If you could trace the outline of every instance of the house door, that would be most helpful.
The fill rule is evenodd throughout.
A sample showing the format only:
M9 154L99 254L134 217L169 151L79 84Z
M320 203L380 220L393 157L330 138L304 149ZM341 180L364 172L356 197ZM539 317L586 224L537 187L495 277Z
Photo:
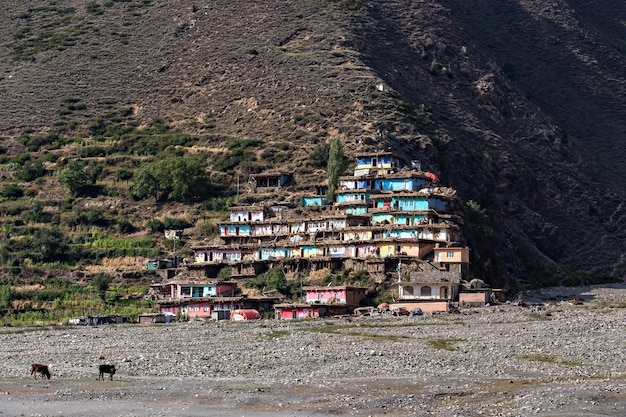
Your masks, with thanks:
M293 310L292 313L292 317L293 319L297 319L297 310Z

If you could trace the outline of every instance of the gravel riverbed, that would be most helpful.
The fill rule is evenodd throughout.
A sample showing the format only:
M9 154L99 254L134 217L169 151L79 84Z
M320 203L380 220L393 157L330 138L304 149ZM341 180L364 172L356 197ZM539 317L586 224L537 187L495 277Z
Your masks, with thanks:
M527 306L502 305L462 309L460 314L438 314L404 318L378 317L294 321L224 322L194 322L156 325L120 325L0 329L0 417L7 416L295 416L584 416L626 416L626 285L569 289L552 289L526 296ZM30 363L50 364L51 380L30 379ZM118 368L113 380L97 381L99 363L114 363ZM582 305L566 302L572 299L582 300Z

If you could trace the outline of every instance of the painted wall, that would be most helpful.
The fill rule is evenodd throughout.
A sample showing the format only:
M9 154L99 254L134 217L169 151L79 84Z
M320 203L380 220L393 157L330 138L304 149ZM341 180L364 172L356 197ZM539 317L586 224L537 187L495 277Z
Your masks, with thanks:
M356 247L357 251L356 257L360 257L366 258L369 256L379 256L379 249L376 245L372 244L367 244L369 245L359 245Z
M242 255L241 250L235 249L226 249L215 248L211 249L200 249L195 251L194 257L196 261L200 263L209 262L220 262L224 261L233 262L237 262L242 259Z
M369 202L370 198L370 194L362 191L356 191L348 193L338 193L335 200L339 203L360 202Z
M427 224L428 220L427 216L423 215L403 214L397 214L393 216L393 224L406 225L410 225Z
M366 215L367 213L367 205L358 205L360 206L347 207L345 210L346 214L351 215Z
M224 237L227 236L251 236L251 226L248 224L229 224L225 225L223 223L220 227L220 236Z
M415 229L395 229L387 232L383 235L386 238L411 239L417 239L419 234L417 230Z
M244 209L242 210L235 210L231 211L230 217L230 221L237 222L262 221L264 221L264 210L252 210Z
M289 249L280 247L275 248L260 248L259 255L261 260L276 259L282 259L288 257L290 253Z
M328 249L328 255L331 257L344 257L349 256L349 252L347 248L342 246L329 246Z
M212 303L208 302L198 302L196 303L190 303L185 306L185 314L190 317L211 317L211 311Z
M410 303L406 303L400 302L391 304L390 308L400 307L404 307L410 311L414 308L418 307L422 309L423 312L447 312L449 308L449 305L447 301L430 301L428 302Z
M331 299L335 299L334 303L346 304L346 289L336 289L332 288L327 290L323 289L311 290L306 290L306 302L310 304L317 303L325 304Z
M393 223L393 215L389 213L381 212L383 213L372 213L371 220L373 224L380 224L385 222L389 223Z
M391 168L398 167L399 165L396 158L394 158L390 155L377 155L375 156L360 156L356 158L356 169L375 168Z
M304 319L308 318L319 317L319 313L317 309L309 308L296 307L292 308L286 307L281 307L279 312L274 316L278 319L284 320L297 319Z
M459 293L459 304L476 304L483 305L490 302L490 292L487 290L483 292L477 292L465 293L463 292Z
M384 179L375 179L374 181L373 188L377 190L391 190L400 191L404 190L409 191L416 191L420 189L427 181L422 179L410 178L390 178Z
M450 300L454 295L454 289L449 289L448 284L444 285L436 283L429 284L417 283L401 283L399 286L399 300Z
M379 252L381 257L394 256L396 255L396 245L392 243L393 244L385 243L381 243L377 245L379 248Z
M435 250L434 261L442 263L469 263L469 248L436 248Z
M301 256L305 258L323 256L323 249L316 246L309 245L305 245L300 247L301 252Z
M321 196L313 196L309 197L303 197L301 200L301 205L304 207L321 206L326 204L327 202L326 198Z

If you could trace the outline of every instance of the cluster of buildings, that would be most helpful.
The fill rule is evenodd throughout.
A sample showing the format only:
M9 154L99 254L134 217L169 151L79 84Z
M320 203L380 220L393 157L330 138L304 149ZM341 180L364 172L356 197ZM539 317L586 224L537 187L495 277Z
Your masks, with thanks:
M354 273L365 271L372 282L379 284L393 282L393 306L418 307L425 311L447 311L455 303L482 303L490 301L491 291L484 289L465 290L462 284L468 280L469 248L463 246L458 203L455 190L441 186L436 175L422 171L419 163L403 164L400 158L390 152L369 152L356 154L356 166L352 175L341 177L334 198L327 196L327 184L317 185L315 194L302 196L299 204L281 202L232 207L227 221L219 223L220 244L193 245L194 259L183 266L184 271L164 283L153 285L153 293L157 299L162 313L218 319L225 319L234 309L255 309L279 319L315 317L349 313L367 298L367 288L347 285L333 286L301 286L301 300L296 303L287 302L274 294L252 297L242 295L240 285L278 265L292 282L305 282L307 273L323 269L335 274L348 269ZM254 192L275 191L288 187L290 176L286 173L264 174L255 177Z

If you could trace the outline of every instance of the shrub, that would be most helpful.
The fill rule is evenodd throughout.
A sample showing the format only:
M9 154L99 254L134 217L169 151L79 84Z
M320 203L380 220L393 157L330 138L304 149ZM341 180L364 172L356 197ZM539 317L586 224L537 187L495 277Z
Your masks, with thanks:
M117 228L119 232L120 233L125 234L129 234L134 232L135 231L135 227L133 225L129 220L125 219L119 219L117 222Z
M175 230L181 230L186 228L191 227L191 224L186 220L178 218L172 218L166 217L163 222L163 225L164 229Z
M165 229L164 223L157 219L150 219L146 221L146 228L152 233L160 233L164 231Z
M90 175L86 172L84 162L73 160L70 161L65 169L61 171L59 181L69 189L70 193L74 196L78 196L84 194L91 183Z
M276 266L252 279L245 284L246 288L255 288L264 291L278 290L282 294L292 298L295 292L292 284L286 280L285 275L280 266Z
M19 186L20 185L14 184L7 184L0 192L0 196L8 199L15 200L20 198L24 196L24 189Z
M101 300L105 302L106 296L106 292L113 280L112 276L105 273L97 273L92 280L93 284L96 289Z
M326 168L328 160L330 149L330 144L325 142L317 145L310 154L308 158L308 163L315 167L322 168Z
M39 159L35 161L28 161L24 162L21 170L17 174L17 179L28 182L33 181L41 177L45 174L45 170L41 161Z

